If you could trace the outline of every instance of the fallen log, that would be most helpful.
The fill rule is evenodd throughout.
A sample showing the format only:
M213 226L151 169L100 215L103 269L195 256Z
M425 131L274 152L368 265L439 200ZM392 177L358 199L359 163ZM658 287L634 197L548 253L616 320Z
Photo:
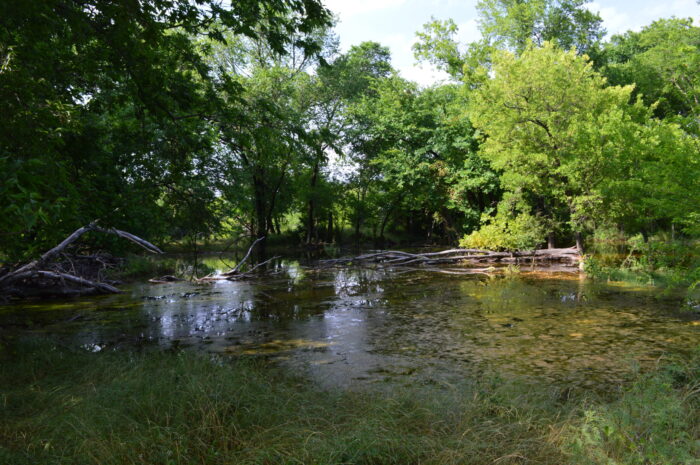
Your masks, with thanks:
M94 222L77 229L56 246L43 254L37 259L5 272L0 277L0 295L24 297L31 295L80 295L91 294L120 293L119 289L109 283L96 279L89 279L84 276L79 276L74 269L68 273L57 259L61 256L67 258L65 250L87 232L94 231L109 234L113 234L133 242L152 253L163 253L158 247L143 239L128 232L112 228L102 228ZM90 257L76 256L75 259L86 259ZM100 257L94 259L105 266Z
M149 279L148 282L152 284L163 284L182 281L184 280L172 275L166 275L164 276Z
M374 252L353 257L323 260L319 261L320 266L348 265L355 263L363 264L370 263L382 266L388 266L401 267L409 265L423 267L460 263L513 263L517 264L526 263L561 262L576 265L582 258L576 246L570 248L544 249L528 251L500 252L477 249L452 249L438 252L418 253L411 253L403 251L391 250Z

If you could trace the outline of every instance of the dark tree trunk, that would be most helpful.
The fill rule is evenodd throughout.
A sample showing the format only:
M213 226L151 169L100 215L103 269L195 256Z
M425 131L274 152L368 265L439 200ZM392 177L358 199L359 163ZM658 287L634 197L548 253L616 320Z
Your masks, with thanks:
M271 197L266 219L266 235L268 231L274 231L274 214L276 199L278 194L280 190L286 174L286 165L285 165L273 191Z
M582 234L580 232L576 232L575 236L576 242L576 246L579 252L579 253L583 254L584 252L584 247Z
M385 229L391 214L393 211L395 207L398 202L396 201L395 201L390 204L383 218L380 229L380 234L379 236L381 241L384 242L385 237L384 236Z
M275 217L273 220L273 224L275 231L277 235L281 235L281 230L280 225L279 218Z
M255 233L256 238L262 237L266 235L268 230L267 219L267 210L265 206L264 196L265 192L265 185L260 174L253 174L255 213L256 218Z
M310 195L308 205L307 232L306 243L310 245L316 237L315 210L315 193L319 169L319 163L316 162L313 168L310 186Z
M549 249L554 249L555 247L555 238L553 233L549 233L547 238L548 248Z
M332 208L328 213L327 235L327 241L329 242L333 242L333 236L334 228L333 221L334 221Z
M355 223L355 238L356 242L360 242L360 230L362 221L363 209L365 193L364 188L361 193L358 193L358 202L357 215Z
M644 243L647 243L649 239L649 231L646 229L648 228L642 228L640 231L643 237Z

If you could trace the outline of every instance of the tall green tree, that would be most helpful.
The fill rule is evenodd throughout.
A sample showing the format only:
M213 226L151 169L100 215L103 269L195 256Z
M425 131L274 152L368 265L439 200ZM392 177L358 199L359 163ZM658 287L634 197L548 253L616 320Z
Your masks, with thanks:
M528 47L520 57L508 52L497 53L494 63L494 77L475 93L470 108L473 124L487 135L481 152L501 174L502 186L531 209L525 213L538 215L544 223L552 246L555 233L584 232L606 220L627 221L634 217L659 220L676 215L668 209L668 203L678 199L679 189L672 188L668 176L670 167L686 162L689 172L697 173L698 160L692 150L692 142L674 125L653 120L650 109L639 99L632 100L633 86L607 86L605 78L593 69L592 64L572 51L563 51L549 42L541 48ZM650 196L660 196L665 189L664 201L652 201ZM697 209L687 202L682 202L689 212ZM697 187L687 192L693 199L697 194Z
M600 16L586 8L587 0L481 0L477 2L478 24L482 38L469 44L460 44L458 40L458 27L452 19L438 20L434 18L423 26L423 30L417 33L418 42L412 47L418 61L426 61L447 72L456 80L463 81L476 88L487 79L493 55L497 50L507 50L519 55L530 45L541 46L546 42L552 42L564 49L575 48L579 54L599 55L600 42L605 34Z
M456 239L459 234L476 226L482 211L490 206L498 189L498 179L486 161L477 155L477 144L473 129L464 111L466 100L460 86L448 85L421 90L416 85L397 76L393 76L375 82L375 92L367 95L353 107L354 114L363 124L362 143L355 146L356 150L361 151L360 170L374 174L368 181L368 193L373 199L374 211L364 211L376 228L376 235L380 240L391 223L409 233L418 232Z
M151 185L172 184L180 174L192 173L211 139L204 116L217 110L208 70L192 38L200 33L221 41L224 29L235 34L262 37L279 51L291 40L312 50L313 44L293 38L295 32L329 22L329 13L315 0L246 0L223 6L217 1L166 0L114 2L106 0L39 0L30 2L3 2L0 10L0 90L4 121L0 134L0 227L3 237L0 253L22 252L32 247L44 247L78 224L100 217L121 227L157 225L158 221L131 221L158 214L159 189ZM124 193L120 198L110 198L105 192Z
M546 42L552 42L564 49L575 48L579 54L589 53L595 49L605 33L600 16L584 7L590 1L586 0L480 0L477 4L480 31L489 44L499 49L504 48L518 54L523 52L531 43L540 47Z
M700 129L700 27L694 26L692 20L672 18L655 21L638 32L630 31L622 35L613 36L604 51L604 72L612 84L634 84L636 93L640 94L647 104L655 104L655 114L661 118L674 119L685 126L690 131L697 134Z
M292 176L300 174L305 164L314 166L317 173L324 154L323 149L329 138L328 127L333 121L323 122L323 113L318 110L321 95L313 91L315 80L310 73L335 53L336 41L328 29L322 26L302 33L304 44L315 44L312 53L305 47L293 42L280 52L264 39L234 38L223 44L212 44L211 60L216 69L215 78L222 108L216 119L219 136L219 161L222 167L218 186L227 201L248 219L251 232L259 238L274 230L276 219L292 206L292 196L283 194L292 187ZM289 201L285 206L280 202L285 199Z

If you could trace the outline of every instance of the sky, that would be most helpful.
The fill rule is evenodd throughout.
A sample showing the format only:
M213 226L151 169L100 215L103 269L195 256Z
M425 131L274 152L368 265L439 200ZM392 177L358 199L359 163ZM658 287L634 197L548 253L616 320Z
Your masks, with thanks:
M476 0L324 0L325 5L337 15L339 20L336 31L339 36L342 50L346 51L350 46L369 40L378 42L391 48L393 65L403 77L417 82L422 85L429 85L445 79L446 75L425 64L416 64L411 47L416 40L415 33L434 17L441 20L452 18L459 27L460 42L467 43L479 38L476 19ZM692 17L696 25L700 25L700 7L696 0L595 0L586 7L601 14L603 25L609 35L622 33L628 30L637 30L657 19L674 16L683 18Z

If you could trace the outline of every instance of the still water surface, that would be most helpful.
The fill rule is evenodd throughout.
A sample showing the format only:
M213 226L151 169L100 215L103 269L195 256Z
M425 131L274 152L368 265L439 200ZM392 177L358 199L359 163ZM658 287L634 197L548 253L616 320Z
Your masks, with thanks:
M251 281L206 284L180 283L130 286L120 295L56 302L28 303L0 306L0 330L12 334L52 334L90 350L99 351L125 347L188 348L239 357L262 357L309 375L323 386L350 386L369 383L449 382L488 371L554 384L609 390L629 377L636 367L648 367L669 354L686 354L700 345L700 315L681 311L680 297L659 297L658 289L595 283L576 273L526 273L513 277L453 276L424 272L400 273L380 269L354 268L314 269L289 260L275 264L275 274ZM209 266L221 265L211 260Z

